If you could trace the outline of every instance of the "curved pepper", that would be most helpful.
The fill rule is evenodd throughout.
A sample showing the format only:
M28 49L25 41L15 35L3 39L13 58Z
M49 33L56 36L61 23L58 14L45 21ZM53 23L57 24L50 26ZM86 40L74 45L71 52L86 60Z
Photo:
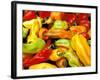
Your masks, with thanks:
M89 46L87 41L86 38L85 38L80 34L81 35L76 34L76 35L72 37L72 39L71 43L72 47L76 52L77 55L82 63L86 66L90 66L91 64L91 62L90 55L91 57L90 52L90 46Z
M71 67L77 67L81 66L80 62L78 58L75 53L74 53L72 49L69 49L69 50L65 52L64 57L67 58L68 62Z
M23 26L28 29L30 30L29 36L28 36L27 40L28 44L30 42L34 42L34 38L37 38L37 33L41 27L42 26L41 19L38 17L37 19L33 19L28 21L23 22Z
M63 29L51 29L46 33L43 35L53 38L64 38L71 39L73 35L71 31L67 31Z
M50 55L51 55L52 49L51 49L47 47L45 48L39 52L34 56L30 59L24 60L24 67L28 68L30 66L35 64L39 64L40 63L48 60Z
M37 38L37 40L31 43L24 43L23 46L23 53L28 53L33 54L38 52L43 49L45 45L45 41L39 38Z

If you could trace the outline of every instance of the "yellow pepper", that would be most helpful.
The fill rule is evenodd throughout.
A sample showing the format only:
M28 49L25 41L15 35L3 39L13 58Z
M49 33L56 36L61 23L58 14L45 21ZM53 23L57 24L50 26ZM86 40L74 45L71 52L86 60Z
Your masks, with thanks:
M56 61L62 58L64 53L66 50L66 48L56 48L58 49L54 49L51 54L49 58L51 61Z
M27 40L28 44L30 42L34 42L35 40L36 38L37 40L37 34L42 25L41 20L42 19L39 18L35 19L31 19L33 20L23 22L23 26L28 29L30 30L29 36L28 36Z
M54 68L58 68L54 65L49 63L39 63L41 64L36 64L29 67L29 69L43 69Z
M73 36L72 39L71 43L72 47L76 52L76 53L80 60L83 64L83 65L88 66L92 65L91 64L91 60L90 49L90 45L89 47L87 40L84 38L85 37L80 34L77 34Z

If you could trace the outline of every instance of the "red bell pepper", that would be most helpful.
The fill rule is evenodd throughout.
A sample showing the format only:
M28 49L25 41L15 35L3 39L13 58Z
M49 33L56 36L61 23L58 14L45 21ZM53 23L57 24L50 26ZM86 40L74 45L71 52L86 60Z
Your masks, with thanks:
M47 48L45 48L38 53L30 59L29 58L26 60L24 60L24 64L23 62L25 68L27 68L32 65L40 63L48 60L50 55L51 55L52 50L51 49L46 47Z

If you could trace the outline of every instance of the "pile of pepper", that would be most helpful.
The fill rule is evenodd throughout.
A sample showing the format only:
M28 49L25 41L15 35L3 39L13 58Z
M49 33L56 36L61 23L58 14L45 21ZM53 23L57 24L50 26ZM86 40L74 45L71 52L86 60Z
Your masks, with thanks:
M60 12L54 12L44 11L40 11L24 10L23 13L23 22L22 27L23 45L23 69L38 69L55 68L80 67L90 66L91 64L91 54L90 50L91 46L91 15L88 13L78 13Z

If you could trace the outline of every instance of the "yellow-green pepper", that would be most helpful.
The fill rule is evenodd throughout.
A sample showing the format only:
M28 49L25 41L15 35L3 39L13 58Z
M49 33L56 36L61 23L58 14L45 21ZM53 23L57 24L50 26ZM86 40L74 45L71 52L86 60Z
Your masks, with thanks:
M23 46L23 53L27 53L32 54L36 53L43 49L45 45L45 41L39 38L37 38L37 40L31 43L24 43Z

